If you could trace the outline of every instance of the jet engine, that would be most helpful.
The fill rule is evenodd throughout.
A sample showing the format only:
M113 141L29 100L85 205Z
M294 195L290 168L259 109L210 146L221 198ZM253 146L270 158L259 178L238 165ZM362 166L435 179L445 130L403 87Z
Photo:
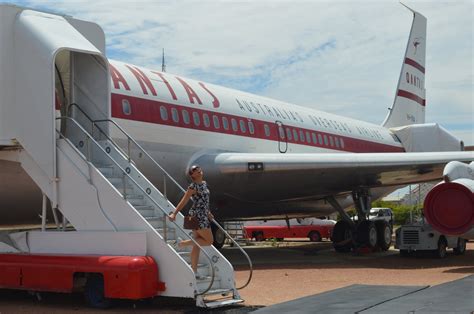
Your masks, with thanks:
M469 164L454 161L447 164L444 169L443 176L444 181L440 182L427 194L424 204L424 214L427 220L434 229L446 235L455 235L467 239L474 239L474 161Z

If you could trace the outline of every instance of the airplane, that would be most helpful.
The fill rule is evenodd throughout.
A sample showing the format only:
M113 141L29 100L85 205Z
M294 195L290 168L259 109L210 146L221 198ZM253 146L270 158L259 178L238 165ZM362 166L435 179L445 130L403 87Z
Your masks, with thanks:
M342 252L350 250L355 243L386 247L391 238L388 226L367 221L371 200L379 198L404 185L441 179L443 166L451 160L466 161L474 160L474 154L463 151L463 143L435 124L425 124L426 93L425 86L426 18L412 9L413 21L392 106L383 123L378 125L332 114L276 100L114 60L109 60L111 92L111 118L138 141L165 170L183 187L188 186L187 168L198 163L204 170L205 178L211 189L211 208L217 220L284 219L328 215L337 211L343 219L335 225L333 237L334 248ZM0 181L0 198L6 211L2 212L2 225L37 220L41 205L41 193L18 163L0 159L0 174L5 180ZM56 67L56 103L57 115L71 115L77 118L82 115L80 104L71 104L68 87L68 62L58 57ZM165 186L162 177L139 151L131 149L130 155L138 167L158 188L167 190L167 196L175 205L182 195L179 189ZM110 129L111 136L127 150L129 143L118 129ZM344 211L350 206L356 207L359 218L356 224ZM215 246L222 246L224 238L215 231ZM31 208L39 209L32 213Z

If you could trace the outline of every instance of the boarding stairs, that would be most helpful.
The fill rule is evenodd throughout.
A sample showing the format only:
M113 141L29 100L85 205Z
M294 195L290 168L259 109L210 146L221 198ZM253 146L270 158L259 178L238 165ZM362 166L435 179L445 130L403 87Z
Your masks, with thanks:
M180 212L174 223L167 219L169 213L176 208L166 197L167 186L172 185L178 187L184 194L184 189L126 132L115 122L109 119L93 120L76 104L72 104L69 109L69 116L56 118L62 123L66 123L66 130L63 134L58 130L58 149L68 154L73 150L80 154L81 158L89 164L89 171L98 171L114 190L119 197L129 206L128 210L134 212L141 223L141 228L149 234L148 239L161 244L159 250L150 247L149 252L155 259L160 269L160 275L165 273L172 274L176 277L181 276L182 272L181 268L185 268L189 274L191 259L191 247L178 248L177 243L178 239L192 239L195 244L199 245L193 240L191 231L182 229L183 216ZM193 287L193 296L196 300L196 305L200 307L213 308L230 305L243 302L235 285L233 267L218 250L213 247L202 247L198 267L198 273L193 275L184 285L186 289L171 296L182 297L182 292L188 289L189 285ZM133 151L138 156L146 157L155 168L155 173L161 173L163 177L163 192L156 188L137 167L137 162L131 157ZM115 128L126 147L122 147L105 132L105 128ZM164 255L174 256L176 263L164 267L160 263ZM79 228L70 213L64 212L59 208L68 219L74 227ZM87 121L90 133L77 121ZM227 236L236 246L240 247L227 232ZM161 278L169 288L172 282ZM241 288L249 284L251 277L251 273L247 282ZM240 248L247 258L251 262L246 253ZM225 232L215 220L215 224ZM117 230L123 229L116 224ZM73 116L80 116L76 120ZM181 291L180 287L174 290Z

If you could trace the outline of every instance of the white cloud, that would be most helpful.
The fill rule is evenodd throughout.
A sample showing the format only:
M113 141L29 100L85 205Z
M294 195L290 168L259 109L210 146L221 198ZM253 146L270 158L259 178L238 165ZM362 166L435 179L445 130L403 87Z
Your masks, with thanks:
M248 1L244 2L226 1L101 1L31 1L30 4L96 22L106 30L109 55L117 59L144 66L160 68L162 46L166 48L168 71L290 102L375 123L381 123L393 99L413 15L396 1ZM426 122L437 122L460 136L467 143L473 145L474 121L473 94L473 1L436 1L407 1L409 5L426 16L428 21L426 80L427 97Z

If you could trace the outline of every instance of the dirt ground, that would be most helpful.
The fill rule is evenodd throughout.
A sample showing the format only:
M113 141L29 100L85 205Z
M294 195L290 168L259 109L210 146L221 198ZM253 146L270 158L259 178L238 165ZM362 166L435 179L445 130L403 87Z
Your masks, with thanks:
M408 257L400 257L397 250L392 249L387 252L356 255L352 254L341 254L334 252L329 242L317 243L316 244L304 241L296 242L269 242L248 246L246 250L254 263L253 279L248 287L239 291L245 302L242 306L214 311L218 313L248 313L258 308L355 284L424 286L440 284L465 277L474 273L474 242L468 243L466 255L456 256L450 252L445 259L435 259L428 256ZM0 290L0 314L11 313L62 313L66 312L83 313L105 312L87 308L80 294L66 294L44 293L40 294L41 300L35 295L20 291ZM200 311L193 306L193 302L185 302L181 299L170 299L156 298L151 302L118 302L114 308L104 311L108 313L123 313L127 312L144 313L195 313ZM238 250L226 246L222 251L235 266L237 285L244 284L249 273L244 259Z
M257 249L254 255L265 255L266 263L257 263L250 286L240 291L246 305L263 306L279 303L355 284L419 286L440 284L458 279L474 274L474 242L469 242L467 254L460 256L455 256L451 251L445 259L432 258L428 255L405 257L400 257L397 250L392 249L388 252L359 255L337 253L332 250L330 244L304 245L290 247L268 248ZM244 270L244 266L238 266L236 274L237 283L245 282L248 271ZM276 260L280 254L286 257L280 266Z

